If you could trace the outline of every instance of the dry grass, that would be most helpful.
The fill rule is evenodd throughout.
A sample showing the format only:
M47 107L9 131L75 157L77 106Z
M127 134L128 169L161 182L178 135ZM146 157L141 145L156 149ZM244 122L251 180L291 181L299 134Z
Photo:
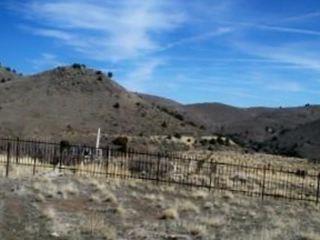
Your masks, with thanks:
M202 199L202 200L207 198L209 194L208 191L202 190L197 190L192 192L192 197L196 199Z
M81 232L86 233L87 233L93 238L99 236L100 236L107 240L116 240L117 238L117 234L116 229L112 226L108 225L105 220L104 216L99 213L95 212L92 212L87 215L82 217L84 221L81 225Z
M300 239L303 240L320 240L320 234L312 232L302 232L300 235Z
M208 191L207 189L183 188L178 185L157 185L147 181L128 179L98 178L94 178L85 174L66 172L62 175L57 172L39 173L33 178L21 177L7 180L19 182L22 186L19 191L6 193L0 196L8 199L12 194L16 194L11 199L23 197L23 202L27 202L28 196L33 200L29 201L41 210L42 221L48 221L47 231L53 236L69 239L238 239L278 240L287 239L291 240L300 239L312 240L319 239L320 232L316 229L320 222L319 208L312 204L275 200L266 198L262 203L261 198L251 198L227 191ZM227 178L220 178L218 183L232 186L237 183L241 185L240 181L255 183L251 185L258 190L261 186L259 180L263 175L260 171L254 176L249 174L245 175L240 171ZM276 181L269 184L271 188L283 181L280 176L275 175ZM298 184L300 177L292 177L292 184ZM195 176L200 181L207 180L200 180L200 176Z
M288 189L290 189L290 197L295 198L305 197L311 200L315 200L315 191L317 183L317 178L308 176L303 178L298 175L281 173L270 170L264 173L263 169L249 169L226 166L227 165L217 165L213 168L208 165L209 162L220 162L256 166L267 165L271 163L273 167L287 169L292 169L293 172L298 169L306 169L309 174L316 173L320 170L319 166L307 163L308 161L294 158L287 158L264 154L245 154L230 151L226 152L205 152L184 152L191 159L204 159L200 162L192 161L189 164L187 160L184 166L180 165L176 165L167 173L166 180L203 185L215 189L231 189L259 194L262 190L263 179L265 176L269 183L264 190L266 193L285 196L289 194ZM114 157L109 160L109 165L101 164L99 162L87 164L81 164L73 167L78 168L75 172L68 170L69 166L62 166L65 168L64 173L83 177L93 185L97 191L104 192L104 187L96 180L92 180L93 175L103 177L109 176L117 178L134 176L143 177L147 172L134 172L129 170L128 157L124 154L120 157ZM10 172L10 177L26 177L32 175L33 171L33 159L20 157L19 162L20 165L16 165L14 157L11 159ZM43 175L47 174L53 170L53 166L44 164L37 161L35 175ZM72 194L72 186L69 190L61 190L62 198ZM123 178L134 187L137 181L129 178ZM170 187L160 187L167 191ZM0 159L5 160L5 156L0 156ZM1 169L3 176L5 167ZM206 196L199 196L199 198L205 198ZM156 165L151 168L155 170ZM301 191L303 186L304 192Z
M54 208L50 206L47 207L42 210L43 217L44 216L46 218L50 220L55 220L56 216L56 212Z
M226 225L226 221L224 217L220 215L221 216L216 216L204 217L200 219L201 224L205 226L217 228L218 227L222 227L225 223Z
M198 213L200 212L199 207L192 202L188 200L185 200L181 201L177 201L177 203L176 204L179 211L180 212L187 212Z
M187 223L189 224L185 224L184 227L189 234L193 236L199 236L203 237L207 235L207 230L206 226L201 224L202 225L191 223Z
M235 239L281 240L286 239L292 240L299 239L313 240L318 239L317 227L320 223L320 215L318 206L293 202L289 203L268 199L263 202L257 198L249 198L238 194L214 192L210 193L206 190L182 189L177 186L166 187L148 183L130 184L125 181L121 182L117 181L113 184L111 179L99 179L91 180L85 176L81 177L59 176L51 175L34 178L24 182L26 190L21 192L18 196L31 196L41 199L33 202L41 212L42 221L48 221L47 229L50 235L64 239ZM66 199L56 192L56 188L65 193ZM59 187L65 185L64 191ZM44 184L51 190L45 189ZM47 193L52 193L54 197Z
M169 209L165 209L162 213L160 219L169 219L174 220L179 219L179 215L177 209L173 208L167 208Z

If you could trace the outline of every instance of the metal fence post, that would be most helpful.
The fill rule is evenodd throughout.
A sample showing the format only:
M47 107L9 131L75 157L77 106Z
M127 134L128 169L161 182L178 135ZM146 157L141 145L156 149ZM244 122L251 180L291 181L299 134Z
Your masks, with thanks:
M60 142L59 153L60 153L59 158L59 172L61 172L62 168L62 160L63 148L62 144L63 146L62 142Z
M107 153L106 164L105 168L106 172L106 177L108 177L109 171L109 166L110 154L111 156L110 151L111 151L109 145L107 148Z
M19 136L16 141L16 164L20 163L19 162L19 157L20 145L20 141Z
M319 202L319 198L320 186L320 172L317 177L317 186L316 201L317 206Z
M264 198L265 190L265 186L266 172L266 167L264 164L263 171L263 176L262 191L262 195L261 193L262 197L262 201Z
M34 158L33 169L33 175L35 175L36 171L36 157Z
M156 178L158 184L160 179L160 178L159 174L160 176L160 167L161 155L159 152L157 155L157 171L156 175L157 173Z
M7 145L7 155L6 170L6 177L10 176L9 175L9 171L10 159L11 143L11 142L8 142Z
M209 175L210 173L209 182L209 191L211 191L212 183L212 176L213 172L212 174L213 170L213 161L211 158L210 162L210 166L209 170L210 168Z

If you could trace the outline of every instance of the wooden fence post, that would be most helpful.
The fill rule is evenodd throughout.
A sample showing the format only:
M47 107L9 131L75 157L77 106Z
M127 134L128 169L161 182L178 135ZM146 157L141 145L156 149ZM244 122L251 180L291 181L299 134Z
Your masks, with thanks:
M320 186L320 172L317 177L317 186L316 201L317 206L319 202L319 198Z
M261 193L262 197L262 201L264 198L265 191L265 187L266 173L266 167L264 164L263 171L263 176L262 191L262 195Z
M8 142L7 145L7 155L6 170L6 177L10 176L9 175L9 171L10 159L11 143L11 142Z

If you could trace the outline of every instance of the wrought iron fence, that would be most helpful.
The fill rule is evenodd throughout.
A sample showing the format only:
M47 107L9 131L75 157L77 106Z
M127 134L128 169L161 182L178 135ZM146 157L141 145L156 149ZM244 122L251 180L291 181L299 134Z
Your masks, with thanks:
M16 139L0 139L0 170L3 176L8 176L14 174L14 168L26 166L24 173L34 175L43 171L50 171L58 169L62 171L70 171L75 174L87 174L95 176L139 179L169 184L175 184L195 188L204 188L210 190L223 190L242 193L250 196L283 198L285 199L309 201L319 203L320 174L314 170L281 168L270 165L256 166L246 164L230 163L201 159L170 153L144 153L129 149L125 151L109 148L98 148L81 145L70 145L65 142L54 143Z

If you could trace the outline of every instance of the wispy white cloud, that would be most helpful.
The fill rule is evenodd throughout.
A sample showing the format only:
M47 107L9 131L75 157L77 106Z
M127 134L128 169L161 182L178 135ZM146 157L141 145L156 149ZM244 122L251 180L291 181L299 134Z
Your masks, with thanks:
M283 21L288 22L301 21L308 20L320 17L320 11L313 11L315 12L311 12L307 13L294 16L285 18Z
M156 49L160 47L159 43L154 35L172 30L181 24L184 19L183 14L175 9L173 5L170 1L158 1L154 0L144 1L135 0L113 1L84 1L68 0L66 1L34 1L30 4L26 5L25 11L30 19L40 20L41 28L34 27L32 32L39 35L56 38L64 41L64 43L75 47L76 50L86 53L89 57L99 59L109 59L114 61L126 59L131 59L140 55Z
M300 34L309 35L320 36L320 31L311 30L307 29L294 28L278 26L260 25L252 25L255 27L266 30L281 32L291 33Z
M318 43L310 42L305 42L281 44L276 45L272 46L271 45L258 43L246 40L247 41L238 41L232 42L233 46L250 55L263 58L268 59L282 63L286 63L301 68L310 69L320 71L320 60L318 56L319 50L318 52L319 47Z
M234 28L235 29L240 28L238 27L253 28L263 30L278 32L290 33L297 34L309 35L316 36L320 36L320 31L302 28L298 28L290 27L285 26L271 25L260 23L253 22L233 21L225 21L221 20L220 23L228 24Z
M59 60L57 56L53 54L49 53L42 53L40 57L33 59L29 59L29 61L31 64L35 72L43 69L44 68L54 67L58 66L65 65L65 63Z
M284 80L276 82L269 83L265 85L268 90L272 90L284 92L291 92L296 93L305 91L302 85L298 82L288 81L282 81Z
M196 42L203 41L208 39L226 34L232 32L232 28L228 27L219 27L215 30L209 31L204 33L189 37L184 38L168 44L164 47L161 49L160 49L161 51L170 49L181 45L188 44Z
M124 84L127 88L133 91L143 92L147 90L148 86L153 85L149 83L152 81L153 75L156 69L160 66L165 64L164 60L156 59L149 59L148 61L144 61L142 62L138 65L131 71L127 74L125 83Z

